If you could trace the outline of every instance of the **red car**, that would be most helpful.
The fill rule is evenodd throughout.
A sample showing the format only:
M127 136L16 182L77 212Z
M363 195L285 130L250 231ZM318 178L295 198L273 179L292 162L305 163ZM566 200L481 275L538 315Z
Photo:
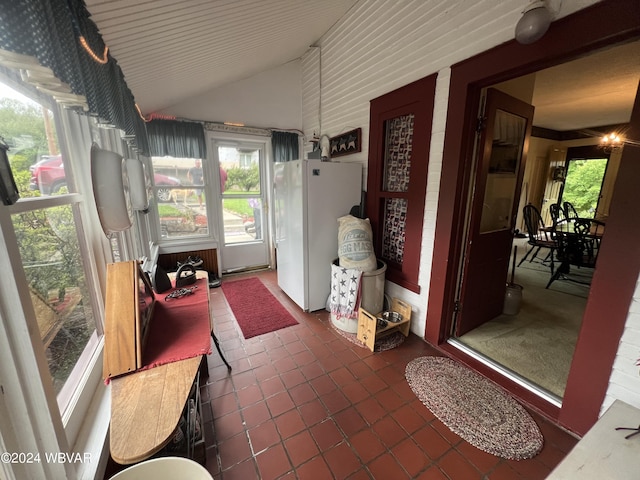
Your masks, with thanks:
M56 156L43 156L43 159L30 167L31 174L30 185L30 190L38 190L44 195L58 194L62 188L67 186L65 173L61 155ZM167 186L167 188L161 188L157 190L157 197L160 202L168 202L171 198L171 189L182 184L177 178L155 173L154 176L154 182L156 186Z

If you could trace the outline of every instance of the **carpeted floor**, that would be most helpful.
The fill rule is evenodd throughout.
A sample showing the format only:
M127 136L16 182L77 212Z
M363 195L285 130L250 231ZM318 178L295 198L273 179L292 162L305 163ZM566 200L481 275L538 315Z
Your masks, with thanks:
M538 426L526 410L512 397L487 379L450 358L429 356L418 358L408 363L405 373L408 384L419 399L434 415L456 434L483 451L511 460L521 460L531 458L539 453L543 445L543 437Z
M222 289L236 320L242 331L245 339L250 338L297 324L299 323L270 292L258 277L251 277L239 280L225 281L222 285Z
M553 283L550 289L544 289L550 277L549 267L537 263L526 262L516 268L515 283L524 285L522 306L518 315L501 315L457 339L462 343L527 380L561 399L563 396L589 290L586 286L559 280ZM524 255L527 246L523 245L518 248L519 254Z

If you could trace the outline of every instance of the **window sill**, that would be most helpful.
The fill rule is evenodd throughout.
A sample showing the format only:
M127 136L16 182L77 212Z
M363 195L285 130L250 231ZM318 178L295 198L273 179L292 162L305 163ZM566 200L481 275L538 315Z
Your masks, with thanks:
M79 453L84 461L78 463L77 476L78 480L92 480L103 477L109 456L108 434L110 419L110 388L100 383L95 392L79 433L77 441L73 449L73 453Z

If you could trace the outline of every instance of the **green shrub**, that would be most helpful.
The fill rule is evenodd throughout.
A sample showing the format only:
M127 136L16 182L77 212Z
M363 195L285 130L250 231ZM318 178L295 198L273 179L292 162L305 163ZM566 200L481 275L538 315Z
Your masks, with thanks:
M238 187L242 191L248 192L250 191L259 185L260 177L257 163L248 168L235 167L228 170L227 175L226 189L229 189L234 186Z

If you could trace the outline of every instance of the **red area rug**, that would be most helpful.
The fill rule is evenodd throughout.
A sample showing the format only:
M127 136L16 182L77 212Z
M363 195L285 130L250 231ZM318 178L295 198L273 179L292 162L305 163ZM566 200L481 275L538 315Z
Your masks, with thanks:
M223 292L246 339L298 324L298 322L286 309L269 291L259 278L253 277L245 279L223 282L222 287Z

